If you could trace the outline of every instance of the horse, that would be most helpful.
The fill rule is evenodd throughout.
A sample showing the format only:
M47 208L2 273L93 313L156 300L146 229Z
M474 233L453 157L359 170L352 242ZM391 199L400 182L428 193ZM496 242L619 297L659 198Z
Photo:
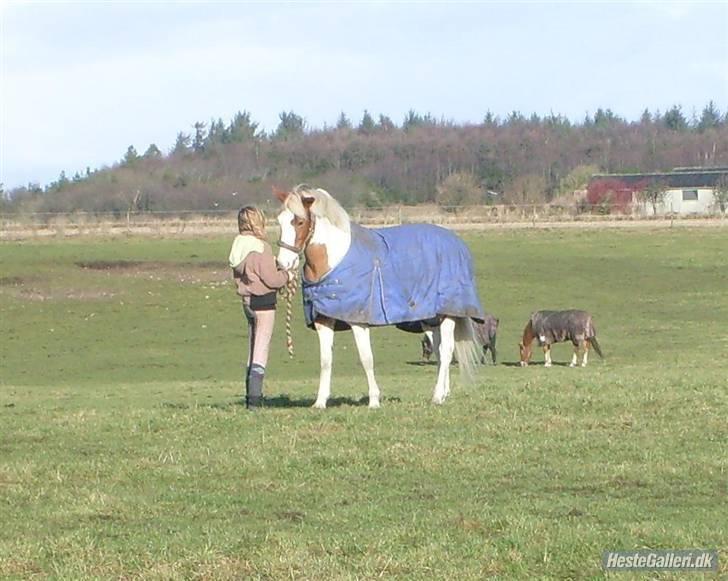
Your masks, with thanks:
M577 366L579 351L583 350L581 366L586 367L588 359L588 352L591 346L602 359L604 357L596 337L596 331L591 313L581 310L550 311L546 310L532 313L524 329L522 339L519 345L521 366L527 366L531 357L531 345L535 338L543 348L545 359L545 367L551 367L552 363L550 353L551 345L558 342L571 341L574 347L574 353L569 367Z
M496 343L499 319L489 313L485 313L484 322L473 322L476 340L482 348L482 353L480 359L481 364L486 364L486 356L489 350L493 366L496 365L497 358ZM435 350L433 332L426 329L421 339L422 359L424 361L429 362Z
M405 331L420 333L426 328L433 328L438 336L440 364L432 398L433 404L442 404L450 393L449 366L455 352L463 378L472 380L478 364L473 321L482 321L484 315L475 286L471 254L464 242L449 230L433 225L407 225L378 229L364 228L353 222L338 202L325 190L301 184L289 191L273 190L283 207L277 217L280 228L278 262L285 269L297 269L303 255L302 287L304 315L308 327L316 330L319 339L320 371L318 392L313 408L325 409L330 396L334 335L336 331L351 329L368 384L369 408L380 408L380 391L374 373L374 361L370 340L370 327L393 325Z

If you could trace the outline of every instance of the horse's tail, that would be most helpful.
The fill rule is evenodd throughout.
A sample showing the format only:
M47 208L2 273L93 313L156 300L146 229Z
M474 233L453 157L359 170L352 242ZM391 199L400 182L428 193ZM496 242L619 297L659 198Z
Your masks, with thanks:
M465 382L470 383L474 382L480 359L481 348L477 342L473 323L469 317L459 317L455 319L454 341L455 339L455 352L459 366L461 376Z
M600 347L596 337L596 330L594 326L593 321L591 317L589 317L588 324L587 335L587 339L599 357L603 359L603 354Z
M588 340L591 345L599 356L599 357L603 359L603 354L601 350L600 346L597 340L596 336L593 336L588 338Z

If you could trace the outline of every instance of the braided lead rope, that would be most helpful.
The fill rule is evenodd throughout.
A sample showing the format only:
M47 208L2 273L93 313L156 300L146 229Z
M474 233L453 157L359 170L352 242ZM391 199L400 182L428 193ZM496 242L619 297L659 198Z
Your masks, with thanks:
M286 344L290 359L294 357L294 347L292 335L292 300L297 291L298 283L297 272L288 282L285 287L286 311Z

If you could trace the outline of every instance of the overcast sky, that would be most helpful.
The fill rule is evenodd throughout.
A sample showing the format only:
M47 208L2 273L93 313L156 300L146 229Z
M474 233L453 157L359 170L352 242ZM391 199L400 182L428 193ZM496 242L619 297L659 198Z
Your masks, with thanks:
M458 122L481 122L487 110L504 118L511 111L561 114L577 122L601 106L633 121L646 108L663 111L678 103L687 116L700 112L711 98L723 113L728 109L728 2L574 3L331 2L327 3L38 2L0 1L0 122L0 181L8 188L36 181L44 185L64 171L69 175L118 162L131 144L141 153L153 142L167 152L179 131L192 132L192 123L220 117L227 122L237 110L247 110L267 131L276 129L281 111L295 111L312 127L334 124L343 110L356 124L366 108L372 115L387 114L399 125L409 109Z

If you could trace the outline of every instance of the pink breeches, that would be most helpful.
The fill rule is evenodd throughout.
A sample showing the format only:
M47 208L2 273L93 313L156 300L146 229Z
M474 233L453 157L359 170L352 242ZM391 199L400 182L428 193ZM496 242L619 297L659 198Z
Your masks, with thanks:
M249 346L247 367L256 364L264 368L266 367L269 353L269 349L273 332L275 319L275 310L252 311L247 305L244 305L244 311L249 324Z

